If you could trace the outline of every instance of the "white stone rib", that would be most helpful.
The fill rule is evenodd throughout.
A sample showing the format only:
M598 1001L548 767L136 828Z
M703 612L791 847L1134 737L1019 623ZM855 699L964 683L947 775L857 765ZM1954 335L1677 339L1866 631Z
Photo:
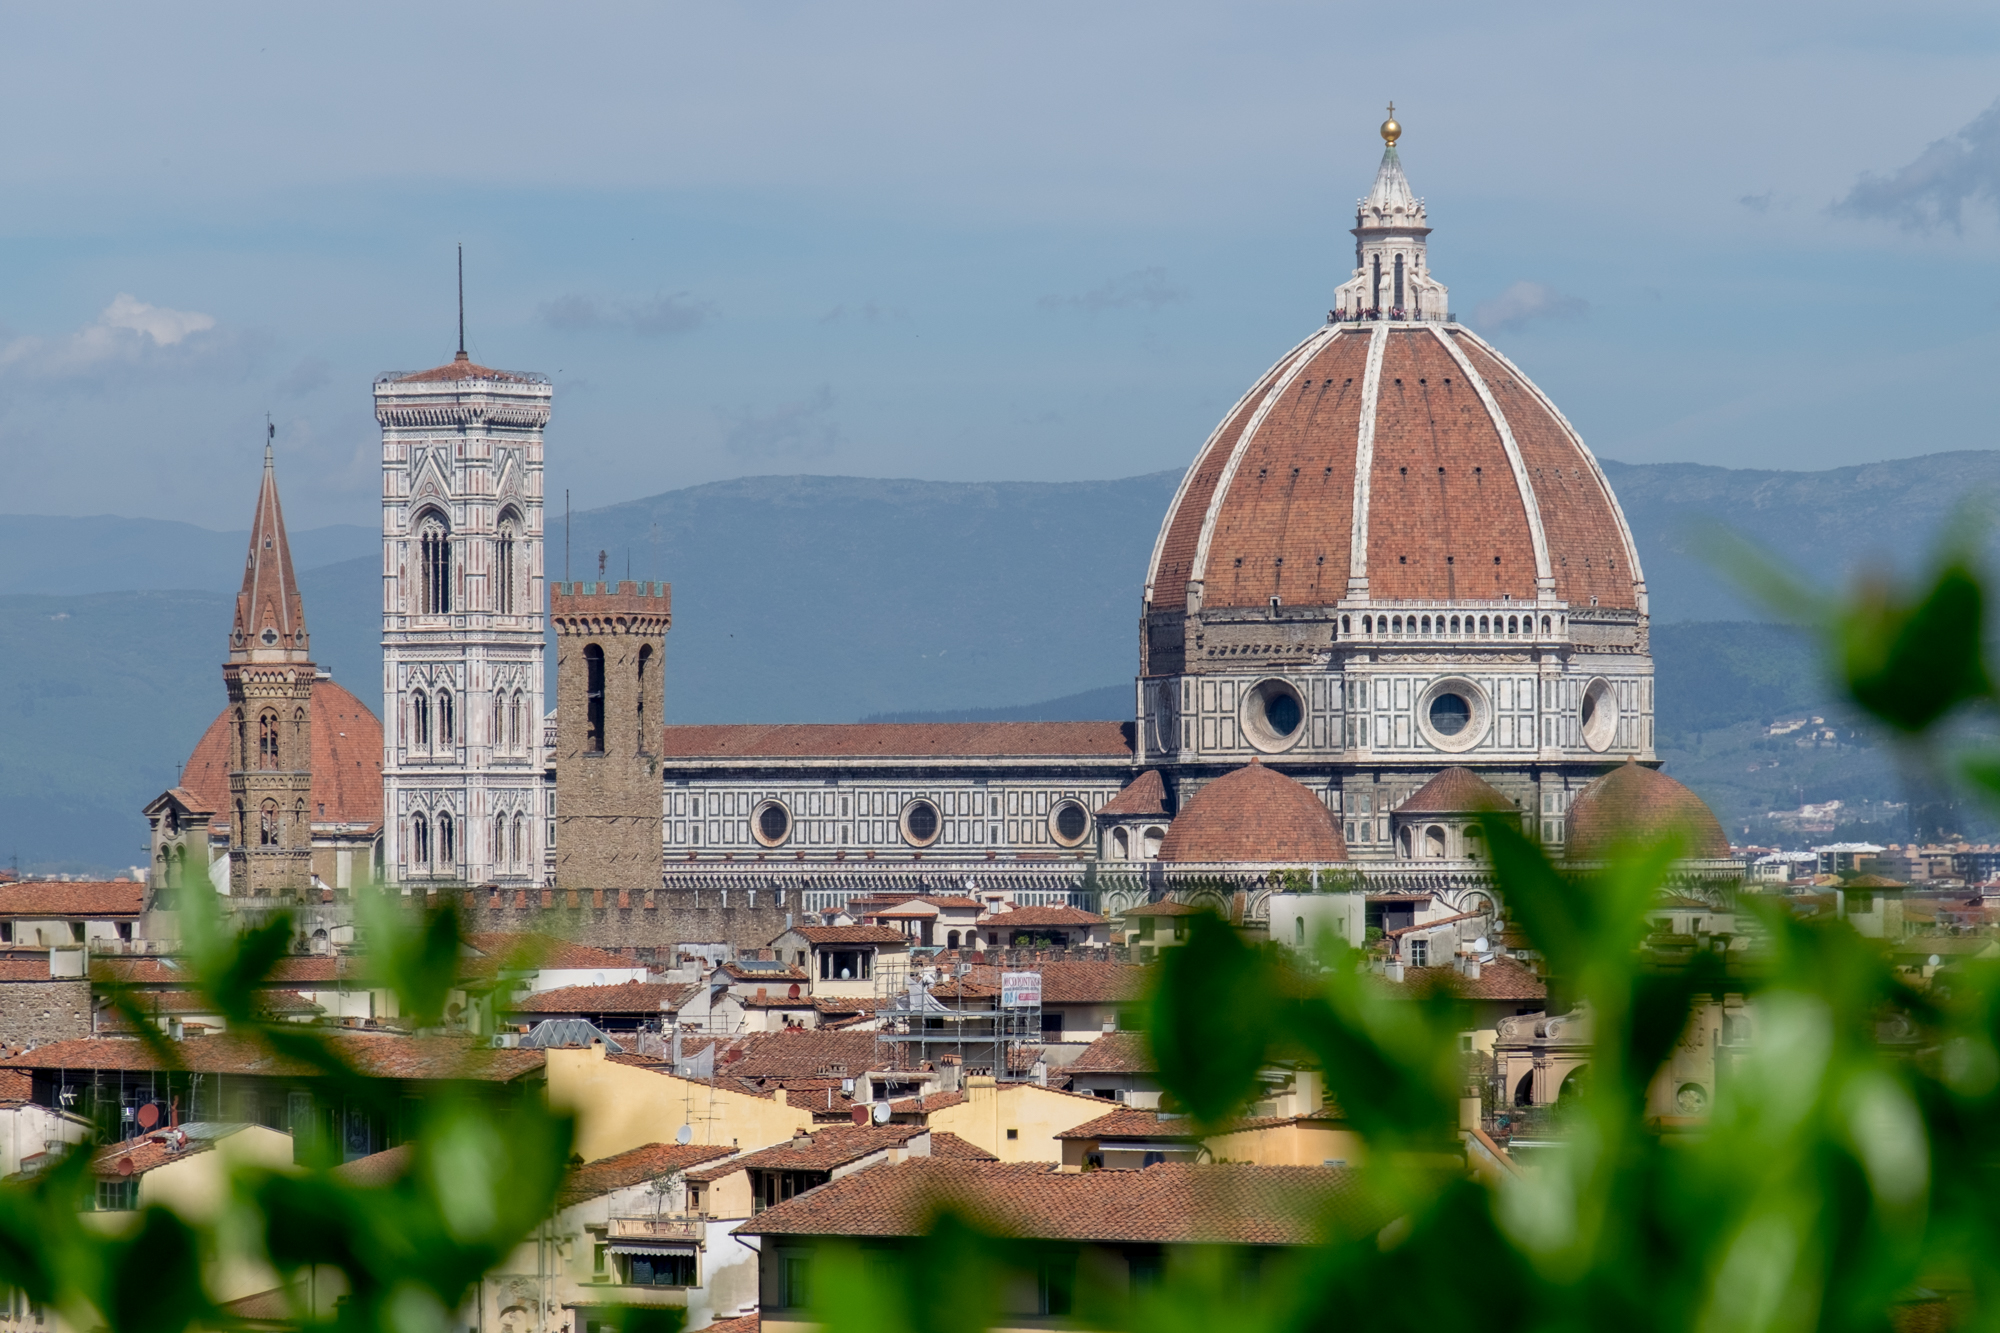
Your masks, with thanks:
M1634 587L1636 609L1642 615L1649 615L1648 594L1635 540L1621 506L1598 461L1580 435L1548 396L1504 355L1467 329L1464 333L1516 377L1558 422L1587 462L1615 516L1626 553Z
M1341 333L1341 326L1335 325L1320 330L1293 352L1292 358L1272 383L1255 413L1238 437L1230 457L1216 483L1206 511L1190 573L1190 581L1205 582L1207 561L1219 513L1241 461L1265 418L1302 369L1331 341Z
M1489 387L1464 352L1442 328L1434 325L1430 330L1452 357L1477 393L1499 435L1512 470L1529 524L1536 564L1538 597L1552 593L1554 584L1553 568L1537 497L1515 438Z
M1224 415L1184 474L1166 513L1148 564L1143 599L1149 607L1155 596L1155 580L1164 551L1164 545L1193 479L1207 455L1228 425L1257 392L1257 386L1325 333L1323 329L1313 332L1287 352L1274 367L1251 386Z
M1386 323L1376 322L1371 331L1371 340L1364 372L1357 437L1349 574L1347 598L1366 600L1368 595L1367 560L1373 443L1379 403L1379 386L1389 329Z

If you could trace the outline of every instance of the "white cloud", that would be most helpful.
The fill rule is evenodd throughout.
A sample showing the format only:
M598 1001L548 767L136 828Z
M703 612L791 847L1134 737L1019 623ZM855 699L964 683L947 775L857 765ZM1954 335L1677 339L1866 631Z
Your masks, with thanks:
M1475 324L1494 329L1518 328L1537 319L1575 318L1588 313L1588 303L1580 298L1563 294L1545 284L1525 280L1515 282L1496 297L1477 306L1473 316Z
M130 330L150 337L156 345L165 346L176 344L192 334L215 328L216 321L213 316L197 312L181 311L146 304L125 293L119 293L99 318L98 323L106 328Z
M27 377L65 378L83 375L111 363L128 364L151 358L159 349L179 348L191 338L215 329L218 321L211 315L150 305L126 293L118 293L96 320L71 335L53 339L28 336L17 337L0 346L0 371Z
M2000 101L1996 101L1976 118L1948 136L1931 143L1918 157L1892 174L1867 173L1829 210L1837 216L1887 219L1912 230L1961 229L1967 204L2000 202Z

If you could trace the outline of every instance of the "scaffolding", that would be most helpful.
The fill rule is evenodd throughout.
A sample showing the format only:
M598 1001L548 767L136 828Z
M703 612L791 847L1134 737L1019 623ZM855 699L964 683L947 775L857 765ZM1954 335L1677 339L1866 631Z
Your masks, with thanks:
M879 1070L912 1071L935 1070L949 1057L957 1062L962 1075L989 1075L999 1082L1031 1080L1041 1040L1041 979L1039 971L1003 972L1001 986L970 982L971 965L961 961L943 968L919 966L878 979L875 1066Z

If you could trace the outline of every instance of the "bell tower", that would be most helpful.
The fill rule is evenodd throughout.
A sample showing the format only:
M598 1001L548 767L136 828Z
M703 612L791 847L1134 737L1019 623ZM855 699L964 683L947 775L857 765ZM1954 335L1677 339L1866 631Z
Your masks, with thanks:
M270 427L241 591L237 599L224 675L229 704L229 891L232 897L293 896L311 888L312 689L316 674L275 481L272 440L276 431Z

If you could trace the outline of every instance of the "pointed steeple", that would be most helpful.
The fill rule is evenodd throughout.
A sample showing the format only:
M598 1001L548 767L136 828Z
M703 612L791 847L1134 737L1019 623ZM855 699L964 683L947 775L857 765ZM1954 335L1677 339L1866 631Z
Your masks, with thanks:
M269 427L261 486L251 529L249 548L230 641L231 662L309 662L309 639L286 534L275 476L273 453L274 427Z

